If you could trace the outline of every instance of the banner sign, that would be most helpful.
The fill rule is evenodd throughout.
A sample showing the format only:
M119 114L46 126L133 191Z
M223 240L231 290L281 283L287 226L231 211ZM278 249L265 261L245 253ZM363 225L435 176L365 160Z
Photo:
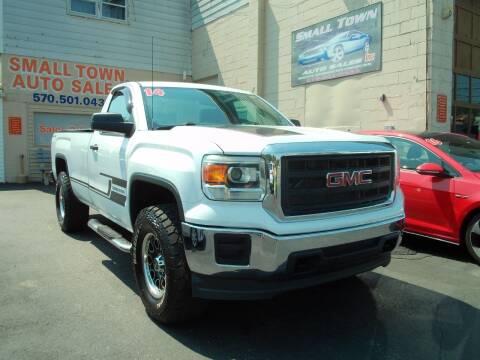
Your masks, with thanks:
M7 65L10 74L9 89L14 90L22 90L32 92L32 101L44 103L68 105L103 106L104 100L114 86L126 80L125 69L52 60L21 56L9 56Z
M86 129L91 128L91 116L85 115L64 114L48 113L34 113L34 137L36 146L50 146L53 133L63 130Z
M319 23L292 33L292 85L296 86L314 82L379 70L381 69L382 21L382 3L377 3Z

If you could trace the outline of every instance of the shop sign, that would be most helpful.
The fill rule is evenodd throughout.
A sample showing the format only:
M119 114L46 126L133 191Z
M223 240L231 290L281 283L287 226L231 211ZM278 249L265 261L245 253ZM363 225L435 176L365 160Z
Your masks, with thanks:
M22 135L22 121L21 117L13 116L15 117L8 117L8 127L9 135Z
M382 3L377 3L322 22L292 33L292 82L293 86L380 70L381 66L382 44Z
M437 121L440 123L445 123L447 120L447 96L445 95L437 95Z
M114 86L126 80L125 69L79 63L75 63L21 56L9 56L7 65L11 78L9 86L11 90L20 90L32 92L32 102L64 105L103 106L104 100Z
M34 137L36 146L50 146L53 133L64 130L70 130L87 129L91 127L91 116L85 115L64 114L46 113L34 113Z

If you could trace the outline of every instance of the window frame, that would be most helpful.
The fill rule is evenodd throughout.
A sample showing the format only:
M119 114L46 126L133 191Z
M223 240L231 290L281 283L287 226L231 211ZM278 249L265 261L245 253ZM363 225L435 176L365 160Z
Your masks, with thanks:
M83 0L88 2L95 3L95 15L90 14L76 11L72 10L72 0L67 0L66 6L67 6L66 11L68 15L73 16L81 17L98 20L108 21L121 24L129 24L129 4L128 0L125 0L125 5L118 5L110 2L112 0ZM109 17L103 16L103 7L104 3L106 5L123 8L125 9L125 19L120 19Z
M99 11L101 19L108 20L124 22L128 22L128 0L125 0L125 5L120 5L110 2L113 0L99 0ZM103 7L104 5L113 6L113 7L122 8L125 10L125 19L119 19L115 18L107 17L103 15Z
M122 113L122 118L123 116L125 122L131 122L135 123L135 118L133 112L134 111L130 112L128 110L129 103L133 102L132 101L132 98L131 93L129 88L125 87L122 87L118 88L113 91L105 111L108 113L111 113L110 110L112 103L118 95L120 92L125 99L125 109L128 114L129 114L129 118L127 120Z
M67 3L67 14L75 16L85 17L90 18L97 19L98 17L98 9L97 0L82 0L84 1L92 3L95 5L95 15L89 14L89 13L72 10L72 0L68 0Z
M454 178L461 177L461 174L456 170L454 166L440 156L424 145L416 141L402 137L394 136L383 136L390 141L392 138L397 140L402 141L408 142L419 146L439 160L445 170L448 174ZM416 169L404 168L401 167L401 159L399 154L398 157L400 164L400 171L407 171L417 173ZM392 142L392 146L394 146L398 155L398 151Z

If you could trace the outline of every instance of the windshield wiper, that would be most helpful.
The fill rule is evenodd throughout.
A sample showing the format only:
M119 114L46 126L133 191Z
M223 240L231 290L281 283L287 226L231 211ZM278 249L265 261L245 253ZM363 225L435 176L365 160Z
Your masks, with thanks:
M169 130L173 128L178 125L161 125L163 126L159 126L155 128L153 129L155 130Z
M188 122L184 124L179 124L165 125L159 126L153 129L156 130L170 130L175 127L180 126L196 126L197 124L190 122Z

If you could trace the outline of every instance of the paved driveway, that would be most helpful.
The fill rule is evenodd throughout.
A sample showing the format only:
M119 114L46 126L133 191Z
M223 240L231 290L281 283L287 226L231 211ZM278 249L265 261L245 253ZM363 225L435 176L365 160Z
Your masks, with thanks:
M57 225L51 188L26 186L0 186L0 359L186 359L203 358L226 359L453 359L480 359L480 266L473 264L457 247L416 238L406 239L407 249L400 249L389 267L346 280L284 295L273 300L252 302L211 302L204 317L190 324L179 327L161 327L148 318L137 295L128 255L118 251L90 231L71 237L61 232Z

